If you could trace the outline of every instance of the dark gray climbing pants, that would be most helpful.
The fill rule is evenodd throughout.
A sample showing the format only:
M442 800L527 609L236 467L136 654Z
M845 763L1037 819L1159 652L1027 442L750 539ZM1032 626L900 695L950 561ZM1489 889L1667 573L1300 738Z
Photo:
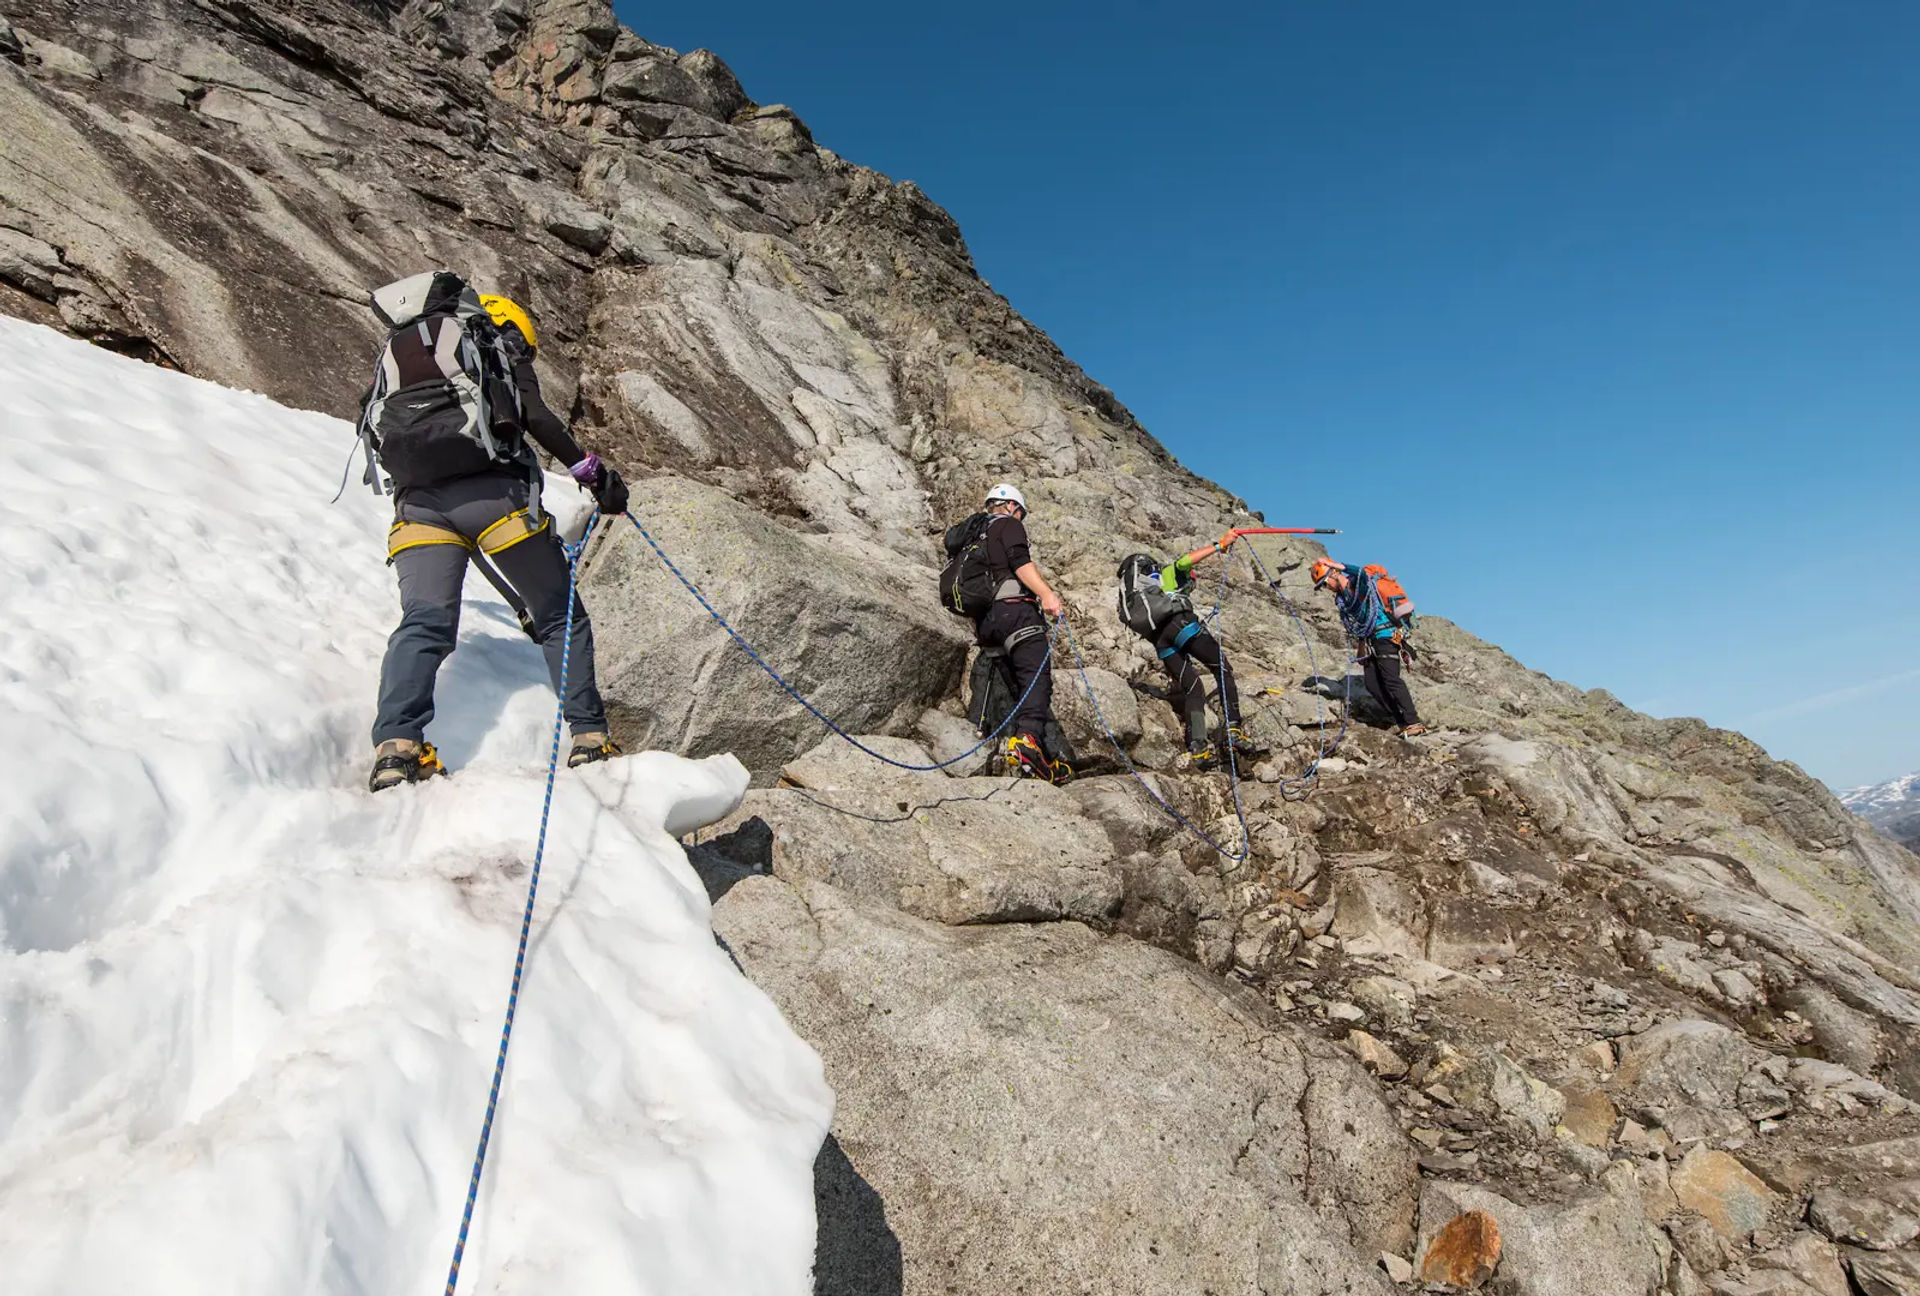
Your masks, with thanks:
M1185 627L1198 619L1185 615L1168 624L1156 639L1155 648L1174 688L1169 697L1181 719L1190 751L1208 740L1205 722L1206 679L1215 680L1224 728L1235 729L1241 724L1240 704L1236 681L1216 639L1202 627L1175 648L1171 646Z
M402 620L389 639L382 670L373 742L402 738L420 741L433 714L434 681L441 662L455 649L464 577L471 549L488 548L490 561L525 603L556 690L560 681L567 612L568 564L551 526L515 540L513 534L528 530L525 522L512 516L529 505L529 484L525 478L508 472L488 472L400 492L390 559L399 580ZM585 607L574 597L564 714L572 732L606 731L605 711L596 687L592 633Z
M1014 680L1015 697L1022 700L1009 733L1025 733L1045 745L1044 740L1051 717L1052 673L1041 668L1048 663L1048 625L1032 599L1000 600L978 621L977 634L979 644L1003 648Z
M1390 714L1397 725L1405 727L1419 723L1419 717L1410 691L1402 675L1402 665L1399 647L1390 639L1376 639L1363 647L1362 666L1364 682L1370 694Z

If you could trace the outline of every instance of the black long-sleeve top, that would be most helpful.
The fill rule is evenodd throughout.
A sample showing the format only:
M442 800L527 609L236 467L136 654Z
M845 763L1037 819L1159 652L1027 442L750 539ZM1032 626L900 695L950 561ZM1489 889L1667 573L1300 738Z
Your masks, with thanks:
M525 433L541 447L569 468L581 461L586 455L564 423L545 403L535 370L533 349L525 343L517 328L510 326L503 330L510 359L512 376L519 395Z

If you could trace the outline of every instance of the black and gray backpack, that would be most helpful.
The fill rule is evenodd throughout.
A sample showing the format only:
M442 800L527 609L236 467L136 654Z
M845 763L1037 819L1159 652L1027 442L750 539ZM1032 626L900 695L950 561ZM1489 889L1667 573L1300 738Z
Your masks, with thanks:
M957 615L977 620L993 608L1001 583L992 574L986 537L997 516L982 512L970 516L947 531L943 541L948 560L939 577L940 598L947 610Z
M523 454L522 413L503 338L474 290L451 271L429 271L388 285L371 293L371 307L391 331L380 352L374 378L363 409L360 431L369 455L369 481L379 490L371 460L376 459L397 487L423 486L514 462Z
M1118 616L1129 629L1151 640L1170 622L1182 614L1191 614L1193 610L1190 595L1184 590L1169 594L1161 584L1161 565L1150 555L1138 552L1124 559L1119 568Z

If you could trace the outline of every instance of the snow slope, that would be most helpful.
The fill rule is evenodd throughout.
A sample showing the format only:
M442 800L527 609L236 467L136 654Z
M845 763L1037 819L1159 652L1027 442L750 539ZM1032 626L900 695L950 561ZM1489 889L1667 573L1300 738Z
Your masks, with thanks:
M398 608L382 545L388 506L356 483L329 507L351 436L349 425L114 356L35 326L0 317L3 507L0 515L0 1170L0 1270L8 1296L420 1293L443 1288L499 1035L539 813L554 704L538 655L482 581L471 581L460 649L443 670L433 737L457 776L372 797L363 789L378 661ZM812 1169L833 1102L816 1057L714 943L706 896L674 838L730 811L748 782L737 761L645 754L560 776L520 1019L460 1290L475 1293L801 1293L811 1289Z

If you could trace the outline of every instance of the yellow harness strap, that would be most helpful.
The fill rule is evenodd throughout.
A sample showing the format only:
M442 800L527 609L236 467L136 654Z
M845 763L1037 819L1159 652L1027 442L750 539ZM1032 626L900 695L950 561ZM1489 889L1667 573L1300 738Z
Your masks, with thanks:
M425 545L440 544L455 544L471 549L471 543L457 532L420 522L396 521L389 530L389 561L404 550Z
M520 509L501 519L481 532L477 539L477 546L481 552L491 556L531 537L547 531L551 522L550 517L543 517L538 526L532 525L528 509Z

